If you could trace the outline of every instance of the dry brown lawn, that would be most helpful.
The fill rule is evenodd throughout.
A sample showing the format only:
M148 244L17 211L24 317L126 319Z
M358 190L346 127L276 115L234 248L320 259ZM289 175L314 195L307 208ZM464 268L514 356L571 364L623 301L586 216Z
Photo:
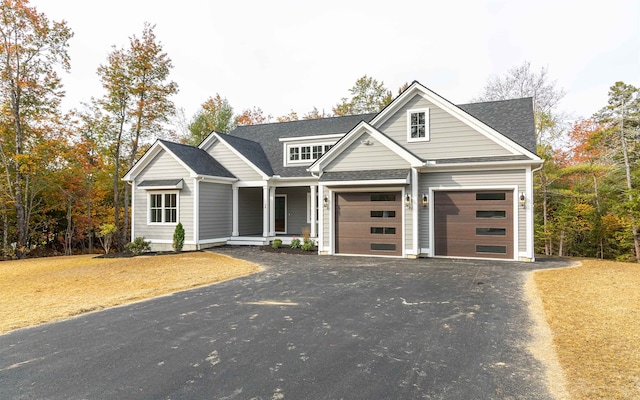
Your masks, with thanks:
M571 399L640 399L640 266L636 264L593 260L582 260L582 266L572 268L534 272L534 279L540 294L548 323L551 329L558 360L565 374L567 390Z
M62 319L82 313L141 300L213 283L257 272L260 268L255 264L221 255L204 252L184 252L186 253L126 258L95 258L91 255L45 258L0 262L0 334L14 329Z

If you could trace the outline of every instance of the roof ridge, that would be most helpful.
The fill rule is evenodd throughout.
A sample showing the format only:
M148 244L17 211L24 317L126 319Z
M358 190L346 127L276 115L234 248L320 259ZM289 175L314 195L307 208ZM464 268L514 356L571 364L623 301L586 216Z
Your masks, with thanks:
M480 104L496 103L503 102L510 102L514 101L523 100L533 99L533 96L529 96L527 97L521 97L508 99L494 100L482 101L457 104L455 105L459 107L462 106Z

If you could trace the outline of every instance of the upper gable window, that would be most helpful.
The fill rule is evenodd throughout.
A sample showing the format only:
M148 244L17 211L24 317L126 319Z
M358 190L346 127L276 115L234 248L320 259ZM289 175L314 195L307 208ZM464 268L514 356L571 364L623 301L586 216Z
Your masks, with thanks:
M407 110L407 142L423 141L427 141L430 139L429 124L429 108L424 109Z
M287 150L285 154L288 154L287 164L308 164L318 159L331 148L334 144L324 143L320 143L318 144L285 144Z

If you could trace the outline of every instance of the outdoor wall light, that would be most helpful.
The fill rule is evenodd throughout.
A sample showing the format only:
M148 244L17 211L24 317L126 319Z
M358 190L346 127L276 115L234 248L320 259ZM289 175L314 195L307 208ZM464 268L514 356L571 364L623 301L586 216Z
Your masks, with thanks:
M329 199L327 195L326 194L323 198L323 204L324 208L328 208L329 204Z
M421 202L423 207L427 207L428 205L429 200L428 198L428 194L424 193L423 192Z
M526 203L526 198L524 192L520 192L519 199L519 201L522 207L524 208Z
M409 194L408 193L405 197L405 204L408 209L411 205L411 195Z

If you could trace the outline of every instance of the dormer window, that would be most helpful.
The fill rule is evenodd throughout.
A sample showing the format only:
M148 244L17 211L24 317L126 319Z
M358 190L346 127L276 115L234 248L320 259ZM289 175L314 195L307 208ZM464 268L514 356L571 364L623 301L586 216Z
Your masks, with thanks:
M407 142L424 141L429 141L429 108L425 109L407 110Z
M287 164L308 164L318 159L332 147L334 143L320 143L318 144L308 144L310 145L302 144L286 144L288 157Z

